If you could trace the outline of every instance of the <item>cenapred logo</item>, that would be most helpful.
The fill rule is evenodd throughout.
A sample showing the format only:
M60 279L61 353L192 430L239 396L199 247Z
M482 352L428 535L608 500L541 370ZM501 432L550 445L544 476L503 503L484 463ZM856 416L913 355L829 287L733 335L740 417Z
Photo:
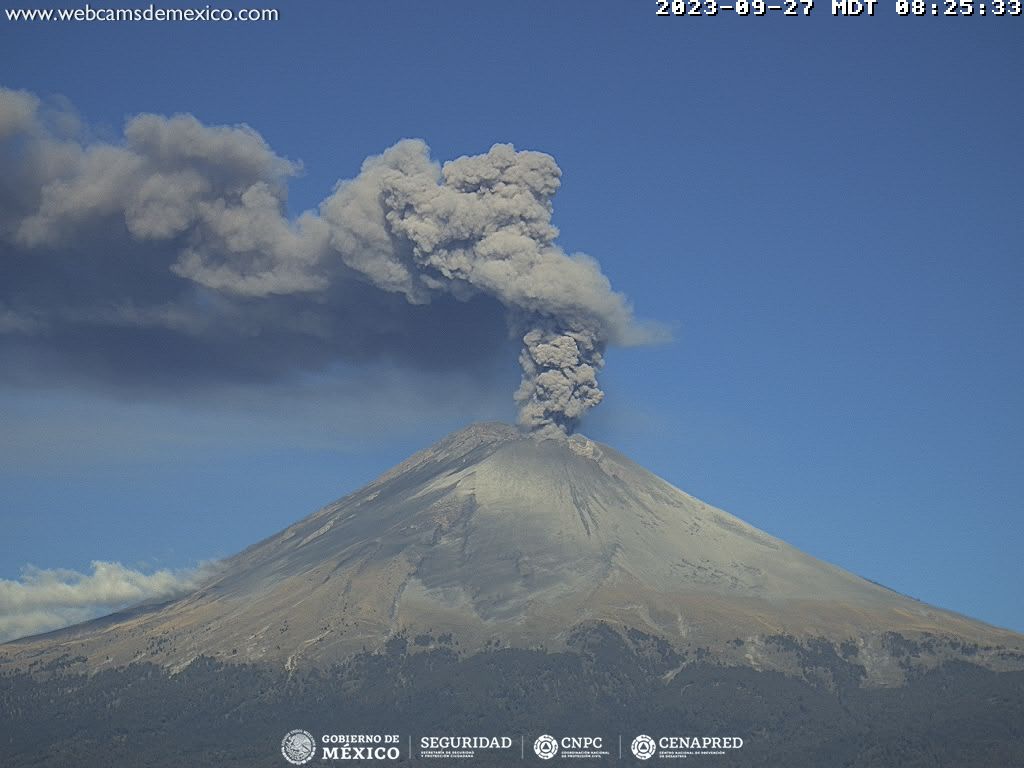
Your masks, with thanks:
M657 745L653 738L645 734L641 734L634 738L631 744L631 750L634 756L641 760L646 760L654 756L657 749Z
M302 729L294 729L286 734L281 743L281 752L286 761L294 765L302 765L312 760L316 752L316 743L314 737L309 732Z
M542 759L547 760L553 758L558 752L558 743L555 738L550 735L544 734L537 738L533 747L536 755Z
M654 738L644 733L634 738L631 744L632 755L641 760L647 760L653 757L664 758L683 758L699 756L722 756L733 750L740 750L744 745L744 740L737 736L661 736Z

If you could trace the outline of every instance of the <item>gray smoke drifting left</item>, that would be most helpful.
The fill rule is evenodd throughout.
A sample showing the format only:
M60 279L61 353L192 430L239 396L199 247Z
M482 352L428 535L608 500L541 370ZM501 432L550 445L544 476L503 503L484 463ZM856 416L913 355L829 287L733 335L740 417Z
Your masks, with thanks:
M317 209L292 218L286 214L288 180L300 166L274 153L259 134L246 126L207 126L190 116L138 115L127 122L122 140L112 143L83 140L79 120L65 107L46 106L33 94L0 88L0 356L38 367L75 365L87 375L117 375L120 369L152 370L184 380L257 370L273 373L385 357L421 366L443 366L467 347L467 338L483 345L497 328L522 340L522 382L515 395L523 428L544 433L568 432L604 396L596 381L607 345L646 343L656 336L638 325L625 298L613 290L595 259L583 254L568 254L557 245L551 202L560 185L560 170L551 156L496 144L488 153L437 164L422 141L408 139L365 161L357 177L341 182Z

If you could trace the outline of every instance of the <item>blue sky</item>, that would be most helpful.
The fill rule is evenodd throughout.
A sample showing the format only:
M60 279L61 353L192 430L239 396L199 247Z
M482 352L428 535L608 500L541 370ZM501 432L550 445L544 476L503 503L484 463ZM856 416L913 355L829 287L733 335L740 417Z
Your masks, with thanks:
M1018 77L1024 66L1021 17L902 18L880 5L874 18L834 18L820 2L809 18L655 18L655 3L344 3L282 2L280 23L260 25L0 24L0 85L68 99L95 136L115 141L126 119L138 113L191 113L207 124L248 123L280 154L304 165L288 191L292 214L317 206L339 179L355 177L364 158L406 137L424 138L438 160L485 152L496 141L553 154L564 174L553 214L565 250L590 253L642 318L660 321L674 333L670 344L610 350L602 382L608 396L581 427L684 489L819 557L928 602L1024 632L1021 479L1024 474L1024 252L1024 105ZM315 382L289 380L192 395L133 395L56 380L0 390L0 515L8 543L0 552L0 578L16 578L24 565L84 570L93 559L172 569L233 553L366 482L418 448L475 418L515 419L511 393L519 379L514 357L487 372L417 375L390 366L346 366Z

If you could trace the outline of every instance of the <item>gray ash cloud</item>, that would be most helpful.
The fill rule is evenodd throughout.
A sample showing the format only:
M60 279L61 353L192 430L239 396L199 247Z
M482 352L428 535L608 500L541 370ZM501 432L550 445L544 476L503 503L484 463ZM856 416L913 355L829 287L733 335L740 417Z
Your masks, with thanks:
M93 140L67 106L45 104L32 93L0 90L0 358L20 377L73 375L96 380L177 387L230 379L274 378L289 372L324 369L334 364L386 359L419 369L470 368L506 346L510 334L521 341L522 382L516 394L522 427L539 432L571 431L582 415L603 399L596 377L607 345L652 341L592 257L564 252L551 222L553 197L560 185L560 170L551 156L498 144L485 154L436 163L424 141L406 140L365 161L358 175L341 183L316 209L292 218L286 213L288 182L301 167L276 153L248 126L207 126L190 115L132 117L117 142Z

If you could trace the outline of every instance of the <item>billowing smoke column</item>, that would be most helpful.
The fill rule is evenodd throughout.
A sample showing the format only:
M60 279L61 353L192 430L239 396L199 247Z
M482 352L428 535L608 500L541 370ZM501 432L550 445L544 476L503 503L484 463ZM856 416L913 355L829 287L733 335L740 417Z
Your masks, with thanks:
M596 373L603 365L602 351L604 344L593 332L567 330L552 322L533 328L523 335L523 347L519 357L524 377L515 397L520 406L520 425L528 430L545 435L555 435L559 432L571 433L580 419L587 410L601 402L604 396L597 383Z
M363 348L388 342L362 306L387 304L371 294L401 295L409 306L431 305L440 296L466 303L487 296L504 306L509 329L522 339L522 382L516 394L523 428L546 434L570 432L585 412L604 397L596 380L607 344L642 343L650 338L636 325L624 296L613 291L594 258L566 253L555 242L551 199L560 186L560 170L551 156L496 144L487 154L436 164L423 141L407 140L365 161L357 178L341 182L317 210L290 220L285 213L287 180L299 167L274 153L249 127L204 126L191 116L141 115L128 121L121 144L83 143L75 138L73 115L45 110L33 94L0 90L0 236L7 246L0 262L1 273L16 276L28 264L55 283L82 271L82 253L94 274L59 296L38 291L39 280L0 280L0 337L16 335L24 343L81 325L115 331L149 328L181 334L194 343L233 334L239 343L266 333L319 337L340 358L361 356ZM105 270L114 278L96 279Z
M379 251L373 267L387 264L389 279L401 275L400 287L411 301L421 300L435 290L459 293L479 291L495 297L511 310L512 326L521 334L523 382L516 394L522 427L536 432L571 431L585 412L604 397L595 380L605 345L630 328L630 312L621 296L612 292L595 261L582 255L570 257L553 243L558 231L551 223L551 199L560 184L560 170L550 156L534 152L516 152L508 145L496 145L486 155L460 158L437 169L427 158L426 147L420 142L404 142L364 166L363 173L324 205L325 217L337 231L348 232L363 221L349 200L366 198L357 190L367 184L383 203L383 224L391 249ZM352 249L340 247L342 257Z

